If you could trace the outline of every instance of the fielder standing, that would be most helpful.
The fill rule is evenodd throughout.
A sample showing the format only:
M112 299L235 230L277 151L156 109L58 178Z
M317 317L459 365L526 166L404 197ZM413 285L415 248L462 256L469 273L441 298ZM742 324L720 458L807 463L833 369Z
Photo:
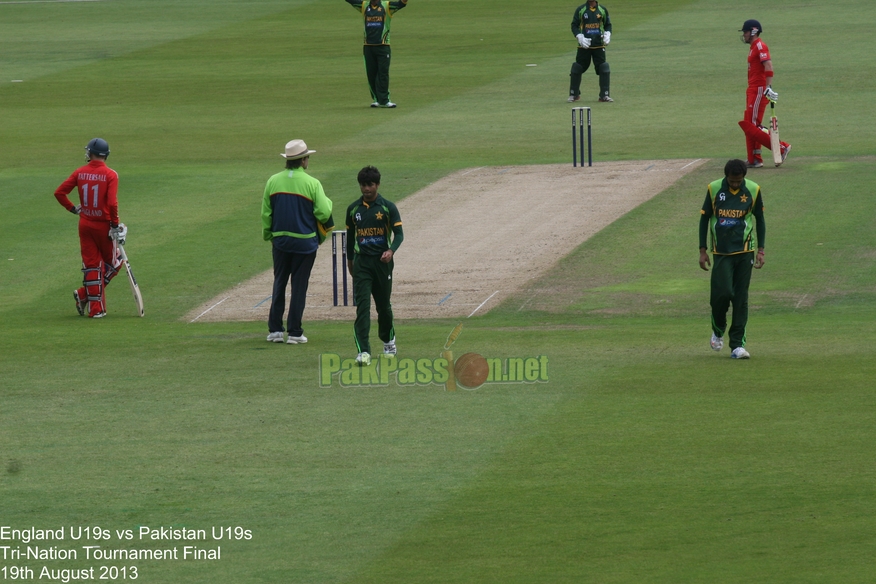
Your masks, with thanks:
M283 321L287 283L291 280L291 296L287 322L288 344L302 344L307 342L302 325L302 320L310 276L319 245L324 240L324 229L321 225L330 221L333 204L325 194L320 181L308 174L309 158L315 151L309 150L304 140L293 140L287 143L281 157L286 159L286 169L270 177L264 191L261 214L264 240L272 242L272 250L274 277L272 300L268 322L269 331L267 342L284 343L284 330Z
M364 16L364 45L363 50L367 79L373 102L370 107L394 108L398 106L390 100L389 83L389 72L391 59L390 30L392 19L395 13L406 6L408 0L344 0Z
M724 344L724 334L727 329L727 312L732 303L733 310L729 333L731 357L737 359L747 359L751 356L745 348L748 313L748 296L752 267L759 269L765 264L764 256L765 224L760 186L746 178L747 166L743 160L735 159L727 162L724 171L725 177L709 184L701 213L699 229L700 266L705 272L709 270L707 239L711 238L711 250L714 262L711 277L711 313L712 333L710 344L713 350L720 351Z
M362 196L349 206L346 213L348 268L353 280L353 295L357 310L354 328L354 336L358 351L357 360L358 365L368 365L371 361L371 351L369 338L371 297L373 297L378 318L378 336L384 344L384 354L393 356L397 353L391 301L394 255L404 239L401 219L396 205L382 197L378 191L382 174L374 166L366 166L359 173L357 178Z
M77 310L80 315L87 315L91 318L103 318L106 314L105 287L118 272L120 261L116 255L115 242L124 239L126 229L120 225L117 198L118 174L105 164L110 152L109 144L103 139L94 137L85 147L87 164L74 171L56 190L54 194L59 203L69 211L79 216L79 234L82 262L83 286L73 292ZM67 196L74 188L78 189L80 204L74 205Z
M743 120L738 123L746 136L747 159L749 168L759 168L763 167L762 148L771 149L769 132L761 125L768 101L777 101L778 95L771 87L774 76L774 72L769 49L765 42L759 37L763 29L757 20L746 20L741 30L743 42L750 45L748 60L748 86L746 96L746 108ZM790 144L781 141L781 160L783 163L791 148Z
M571 30L578 43L578 48L575 62L572 66L570 76L570 89L568 102L575 102L580 100L580 88L582 75L589 68L592 60L595 73L599 76L599 102L612 102L610 95L610 72L609 65L606 61L606 53L605 48L610 42L612 26L608 11L605 7L599 4L597 0L590 0L575 10L571 24Z

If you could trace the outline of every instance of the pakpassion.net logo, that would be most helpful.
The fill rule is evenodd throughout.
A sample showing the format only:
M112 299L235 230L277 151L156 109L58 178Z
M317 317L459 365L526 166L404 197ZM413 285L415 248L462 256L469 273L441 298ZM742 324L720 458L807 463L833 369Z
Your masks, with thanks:
M361 366L352 358L341 358L339 354L327 353L320 355L319 380L320 387L331 387L336 383L343 387L386 386L393 382L401 386L443 385L446 390L453 391L460 389L473 390L490 383L543 383L548 381L548 356L488 358L474 352L468 352L455 359L450 348L462 330L462 323L450 333L439 358L399 358L382 354L373 358L369 366Z

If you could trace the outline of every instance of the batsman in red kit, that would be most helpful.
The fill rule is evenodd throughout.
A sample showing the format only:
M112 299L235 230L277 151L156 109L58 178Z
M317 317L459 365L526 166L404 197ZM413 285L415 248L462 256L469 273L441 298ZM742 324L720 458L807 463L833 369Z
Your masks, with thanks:
M58 188L54 194L59 203L69 211L79 216L79 233L83 271L83 286L73 292L78 314L100 319L106 315L105 298L105 287L118 272L120 264L116 251L116 242L124 240L126 230L119 222L117 194L118 174L108 167L105 162L110 152L108 143L99 137L91 140L85 148L87 164L77 169ZM74 188L78 188L80 204L74 205L67 196Z
M770 137L767 129L761 125L767 104L771 101L777 101L778 95L771 87L774 74L769 48L761 38L762 28L758 20L746 20L741 30L743 42L750 45L748 60L748 86L746 96L746 108L743 120L738 123L746 136L747 156L747 165L750 169L763 167L762 148L771 149ZM790 143L780 142L781 157L777 160L776 167L784 161L791 148Z

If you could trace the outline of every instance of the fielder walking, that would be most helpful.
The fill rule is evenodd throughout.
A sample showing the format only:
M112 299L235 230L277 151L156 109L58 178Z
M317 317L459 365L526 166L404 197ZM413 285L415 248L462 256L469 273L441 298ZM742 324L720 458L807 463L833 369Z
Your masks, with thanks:
M589 69L592 60L594 71L599 77L599 102L612 102L610 95L610 70L609 65L606 61L606 47L610 42L612 26L608 10L596 0L589 0L576 9L571 24L571 30L578 43L576 61L572 64L570 76L570 88L568 102L576 102L580 100L580 90L582 75Z
M372 99L371 108L394 108L398 106L390 100L389 83L389 72L391 59L390 30L393 15L407 5L408 0L344 0L364 16L364 43L363 52L367 79Z
M383 353L394 357L397 353L391 301L394 255L404 239L401 219L396 205L379 195L381 175L378 169L372 166L365 166L359 173L357 178L362 196L348 207L346 214L348 269L353 279L353 295L356 306L356 317L354 327L354 337L358 352L356 361L360 365L371 364L370 323L371 299L373 296L378 320L378 336L384 344Z
M768 130L761 125L768 102L778 100L778 95L771 87L774 77L774 72L769 48L760 37L762 30L761 24L756 20L746 20L741 30L742 34L741 40L750 46L748 57L748 86L746 94L746 108L743 120L738 123L746 136L747 164L749 168L763 168L762 148L771 148ZM781 141L781 160L783 163L791 148L790 144Z
M100 319L106 315L105 288L118 272L121 262L116 253L115 242L124 240L126 229L119 222L117 191L118 187L118 174L105 164L111 150L105 139L93 138L85 147L87 164L74 171L56 190L54 195L60 204L79 217L79 233L83 278L83 286L72 292L79 315ZM78 188L79 204L74 205L67 196L74 188Z
M332 202L325 194L320 181L307 174L310 156L316 151L309 150L304 140L293 140L287 143L281 157L286 159L286 169L270 177L265 187L261 211L264 241L272 241L272 249L274 276L272 299L268 322L269 332L267 342L284 343L283 315L284 316L287 283L291 280L291 296L286 329L288 344L301 344L307 342L302 325L302 321L310 275L316 256L319 244L324 240L325 230L323 224L331 222Z
M746 178L747 166L745 161L735 159L727 162L724 171L725 177L709 184L701 213L699 228L700 268L708 272L710 264L708 252L712 251L714 263L711 275L711 294L710 298L712 334L710 344L713 350L720 351L724 344L724 335L727 330L727 313L731 304L733 309L729 333L731 357L737 359L747 359L751 356L745 348L748 313L748 296L752 267L759 269L764 265L765 222L763 212L763 202L759 185ZM711 239L711 248L707 247L707 239Z

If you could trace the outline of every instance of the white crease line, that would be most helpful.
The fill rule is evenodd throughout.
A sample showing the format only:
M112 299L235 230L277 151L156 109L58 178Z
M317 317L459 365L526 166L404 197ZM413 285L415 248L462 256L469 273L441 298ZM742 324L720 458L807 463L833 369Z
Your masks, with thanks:
M690 166L703 159L697 159L695 160L681 168L681 170L683 170L689 166Z
M468 315L468 319L472 316L482 307L494 296L500 291L497 290L481 303L472 313Z
M471 169L470 170L463 173L458 176L464 176L468 174L484 168L485 167L479 167Z
M192 320L189 322L192 323L194 322L204 315L209 312L229 298L230 298L230 296L224 298L200 314Z

